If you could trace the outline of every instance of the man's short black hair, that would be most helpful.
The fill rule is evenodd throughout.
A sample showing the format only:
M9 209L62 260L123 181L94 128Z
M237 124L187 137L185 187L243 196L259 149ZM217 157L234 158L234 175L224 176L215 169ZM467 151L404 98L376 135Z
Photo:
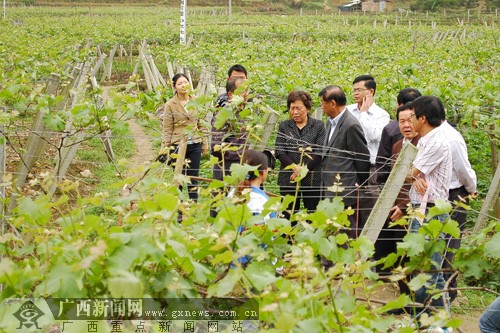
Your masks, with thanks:
M242 78L228 78L226 82L226 93L234 93L239 85L240 83L244 81Z
M369 89L373 89L375 95L376 89L376 83L374 79L371 75L363 75L356 77L353 82L353 84L364 81L364 84L365 88Z
M397 97L397 102L399 105L403 105L414 100L419 97L422 96L419 90L412 88L406 88L401 90L400 90Z
M323 88L319 94L319 97L322 97L324 101L328 101L335 100L335 101L339 106L343 106L347 104L347 99L345 94L343 90L338 86L332 85L330 85L324 88Z
M425 116L429 124L434 127L441 126L443 114L445 114L444 106L440 99L434 96L422 96L409 103L410 104L410 108L414 110L417 119Z
M232 71L243 72L247 78L248 76L247 71L245 67L244 66L239 64L234 64L236 65L231 66L228 71L228 77L231 77Z

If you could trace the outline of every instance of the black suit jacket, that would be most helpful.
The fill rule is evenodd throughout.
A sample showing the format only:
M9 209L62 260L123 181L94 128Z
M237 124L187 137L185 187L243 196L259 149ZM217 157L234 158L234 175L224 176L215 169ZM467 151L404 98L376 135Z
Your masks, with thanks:
M294 163L299 164L302 155L299 149L309 147L313 150L305 153L312 158L303 156L302 163L307 165L309 172L305 178L301 180L301 187L317 187L321 186L321 180L318 173L315 172L321 160L321 153L325 138L325 128L323 122L308 116L308 120L306 126L300 131L293 119L289 119L281 122L279 128L275 144L276 156L280 161L281 169L278 178L278 184L282 189L289 190L295 190L296 184L290 182L291 170L283 170L288 166Z
M332 197L338 195L343 197L346 206L355 206L357 197L356 184L363 186L369 175L370 167L370 154L362 128L358 120L346 109L337 124L331 140L328 140L331 127L330 122L327 122L326 130L325 145L320 165L320 169L322 173L322 188L323 198ZM326 189L338 181L336 179L337 174L340 175L340 183L344 190L340 192L332 192Z
M377 178L377 184L384 184L386 182L392 167L391 164L391 152L392 148L395 143L403 138L403 136L400 131L398 121L392 121L384 127L382 133L378 151L376 160Z

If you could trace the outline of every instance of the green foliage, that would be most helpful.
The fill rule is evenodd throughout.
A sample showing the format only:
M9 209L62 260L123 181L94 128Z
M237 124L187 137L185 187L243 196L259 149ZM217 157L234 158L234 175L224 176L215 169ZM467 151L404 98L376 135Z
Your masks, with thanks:
M417 0L411 4L411 10L426 11L424 10L435 11L444 8L452 8L462 4L455 0Z
M106 47L117 43L129 45L148 39L157 64L174 59L194 69L207 65L215 67L218 81L223 82L229 64L242 63L249 69L250 89L256 97L239 111L249 133L249 144L261 144L264 115L285 109L285 98L290 90L300 88L310 91L314 97L324 85L336 83L349 92L353 76L370 72L378 79L377 103L390 111L395 107L394 97L399 89L409 86L417 87L425 94L435 94L442 99L470 143L471 159L478 172L481 196L490 182L485 142L496 133L478 134L474 126L485 131L490 123L498 123L498 75L495 67L500 62L495 29L487 26L468 25L465 39L445 38L442 42L432 41L436 31L426 24L409 26L408 22L424 17L399 17L397 26L393 16L379 16L388 20L389 29L373 26L373 17L349 16L267 16L264 25L261 17L234 15L238 25L226 25L226 17L194 15L189 29L194 41L190 47L178 46L177 29L165 29L178 15L157 9L140 8L126 14L115 8L74 8L71 12L57 8L32 10L19 8L10 15L23 21L23 26L2 20L0 51L1 80L0 91L0 124L12 130L41 110L45 111L44 125L53 130L61 130L71 117L76 127L85 129L87 137L77 158L89 162L98 183L94 192L82 195L76 182L61 182L58 197L50 198L43 194L23 197L7 221L18 233L10 230L0 237L0 281L3 285L1 298L22 296L93 297L174 297L243 296L259 299L262 330L309 332L326 331L363 332L386 332L408 323L408 319L388 315L386 311L409 304L412 298L403 296L382 306L370 301L380 283L372 268L373 245L364 237L352 241L341 231L353 210L346 210L340 198L321 201L315 214L300 212L291 218L298 224L293 229L289 221L279 218L269 219L261 226L263 216L253 216L243 203L246 198L228 198L223 191L212 198L211 192L234 185L252 168L234 165L232 176L201 190L201 201L196 205L188 202L175 185L170 167L153 163L148 177L138 182L129 197L119 197L119 189L137 179L117 179L116 173L125 171L120 161L116 167L107 163L99 139L90 139L110 127L117 138L112 142L118 156L129 158L132 149L125 120L134 116L150 126L158 141L160 122L152 116L157 107L172 95L170 90L147 94L140 90L140 77L131 78L125 90L115 94L101 108L97 103L98 90L85 94L72 109L61 111L54 107L61 101L44 93L42 86L52 72L60 73L63 82L69 82L68 63L83 62L97 55L94 49L77 51L77 46L88 38ZM444 224L431 219L418 233L406 235L397 252L384 260L387 267L395 265L393 280L404 280L413 270L420 273L409 285L414 291L425 283L432 264L429 254L446 247L439 233L459 234L457 224L451 221ZM468 281L498 289L498 227L497 223L464 240L462 248L456 254L456 265ZM189 104L203 115L214 110L211 104L215 96L210 94ZM284 210L293 197L270 199L264 213ZM235 119L235 108L218 113L217 126ZM449 205L439 203L430 212L429 218L449 209ZM439 24L437 29L461 33L463 27ZM334 266L325 273L317 257L331 260ZM253 256L249 265L239 265L237 259L245 255ZM217 218L210 217L209 211L215 205L218 210ZM285 267L285 275L275 275L275 267ZM405 268L398 266L403 257L409 259ZM204 168L210 172L211 161L205 161ZM236 232L239 225L247 228L243 233ZM183 224L176 222L182 212Z
M497 273L497 269L500 264L498 245L499 238L497 233L500 228L498 223L491 223L487 228L483 229L480 233L469 236L469 241L458 250L455 256L455 265L462 271L467 282L473 285L483 285L495 290L500 289L500 279Z

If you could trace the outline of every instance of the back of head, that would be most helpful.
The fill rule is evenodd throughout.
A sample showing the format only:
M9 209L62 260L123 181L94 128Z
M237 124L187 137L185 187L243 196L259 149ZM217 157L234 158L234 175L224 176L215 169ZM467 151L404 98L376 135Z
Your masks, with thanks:
M239 64L234 64L236 65L231 66L228 71L228 77L229 79L232 75L233 71L240 72L244 73L246 78L247 77L248 77L247 71L245 67L244 66Z
M421 96L421 94L417 89L411 88L407 88L400 90L397 97L397 101L398 105L403 105L407 103L412 101Z
M442 122L443 118L445 114L444 106L440 99L434 96L421 96L409 103L410 108L414 110L417 119L423 116L425 116L429 124L434 127L438 127Z
M365 88L369 89L373 89L375 95L376 89L376 83L374 79L371 75L363 75L356 77L353 82L353 84L364 81L364 84Z
M332 85L330 85L324 88L323 88L319 94L319 97L322 97L324 101L329 101L333 100L340 106L345 106L347 102L347 99L345 94L343 90L338 86Z
M226 84L226 93L234 93L239 86L244 82L244 79L238 77L236 78L231 78L227 79Z
M242 160L244 164L247 164L251 166L258 166L258 170L260 174L261 173L266 170L268 169L268 157L262 152L251 149L249 149L244 152ZM250 171L247 177L249 179L253 179L257 177L254 171Z

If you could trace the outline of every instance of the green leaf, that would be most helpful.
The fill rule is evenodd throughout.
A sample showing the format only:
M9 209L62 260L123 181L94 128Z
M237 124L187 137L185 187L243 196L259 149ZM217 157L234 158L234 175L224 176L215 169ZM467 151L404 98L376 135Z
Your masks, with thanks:
M344 210L344 205L341 198L339 197L335 197L332 199L327 199L320 201L317 207L317 211L321 211L326 217L330 219L334 219L339 214L343 212Z
M411 280L408 284L409 287L412 291L416 291L426 284L427 282L431 277L431 275L427 274L419 274Z
M369 258L373 255L374 251L374 245L367 237L363 236L357 239L351 243L351 245L355 250L359 251L364 258Z
M62 119L60 115L51 113L52 114L47 114L45 115L43 120L44 124L48 129L56 131L60 131L64 130L65 126L65 122L64 119Z
M441 199L437 199L434 203L434 206L430 208L427 217L428 222L432 217L439 215L446 214L450 212L452 208L452 206L450 202Z
M301 332L309 332L307 333L314 332L320 332L324 331L324 328L322 324L321 319L312 318L310 319L302 320L297 324L298 328Z
M19 200L19 214L25 218L29 222L36 224L43 225L47 223L51 216L51 211L48 205L48 200L42 197L34 201L30 198L26 197Z
M410 233L405 236L402 243L398 243L397 245L398 249L405 249L409 256L415 256L423 252L425 243L426 242L425 237L424 235L420 234Z
M233 252L231 251L225 251L225 252L217 254L211 261L211 263L215 265L215 264L220 263L226 263L224 264L230 263L233 259Z
M6 278L13 273L16 268L17 268L13 261L7 257L2 257L0 263L0 281L5 282L6 282Z
M227 295L233 291L235 285L240 279L242 275L242 271L239 267L235 269L229 269L228 273L223 279L216 283L211 285L207 290L208 294L208 297L214 297L212 296L222 297Z
M276 281L276 277L273 269L268 264L264 264L259 262L253 261L244 271L245 275L249 280L252 285L259 290L263 289L268 285Z
M119 276L113 277L108 280L108 289L110 293L113 298L142 298L144 294L144 288L142 282L135 276L128 272L121 272Z
M206 283L208 278L212 273L209 269L199 262L194 261L192 262L193 266L194 280L197 283L204 284Z
M165 209L171 211L175 211L177 207L178 203L178 198L172 194L167 192L161 192L156 195L155 198L156 203L160 206L161 209Z
M216 115L215 114L216 119L214 123L214 128L216 129L220 129L225 125L227 121L233 117L233 113L231 109L229 108L220 108Z
M127 246L123 245L115 250L108 258L107 268L111 274L116 274L121 271L129 269L138 256L138 250L134 248Z
M449 219L443 226L442 232L448 234L452 235L455 238L459 238L460 236L460 229L458 223L456 221Z
M499 259L500 257L500 233L496 233L485 245L484 250L485 255L494 258Z
M382 313L394 309L402 308L411 302L411 300L408 295L404 294L401 294L396 300L392 301L391 301L386 304L381 308L378 310Z
M231 165L230 169L231 173L231 177L241 180L245 179L246 175L250 172L254 172L258 173L258 166L252 166L244 164L244 165L236 163Z
M383 269L391 267L395 264L399 257L396 253L391 253L386 257L381 259L381 261L384 265Z

